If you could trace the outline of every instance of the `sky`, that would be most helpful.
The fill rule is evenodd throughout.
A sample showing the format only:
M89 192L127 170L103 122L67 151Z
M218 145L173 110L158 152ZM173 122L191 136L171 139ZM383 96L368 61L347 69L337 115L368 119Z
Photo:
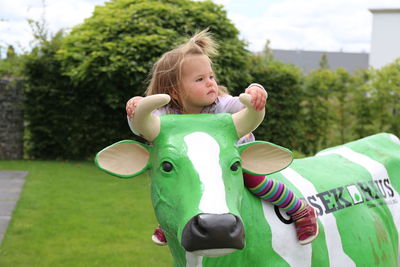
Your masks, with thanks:
M261 51L269 39L271 49L293 49L317 51L370 52L370 46L372 23L372 14L368 9L379 8L400 8L400 0L308 0L304 1L290 0L214 0L215 3L223 5L227 13L228 17L240 32L240 38L247 42L249 50L255 52ZM4 59L5 48L9 45L13 45L17 51L29 51L32 47L32 31L28 23L28 19L40 20L44 18L51 33L55 33L62 28L67 29L83 22L87 18L91 16L95 6L104 4L105 0L68 0L64 1L56 0L0 0L0 45Z

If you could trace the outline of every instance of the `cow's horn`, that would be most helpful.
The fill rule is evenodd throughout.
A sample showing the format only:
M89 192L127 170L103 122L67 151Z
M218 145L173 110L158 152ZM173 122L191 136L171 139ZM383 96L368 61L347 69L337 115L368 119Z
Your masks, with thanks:
M260 125L263 120L265 113L265 109L258 111L253 108L251 101L251 95L243 93L239 97L241 103L245 105L244 109L232 115L232 117L238 136L242 137L246 135L254 130Z
M152 115L153 111L167 104L170 100L170 96L166 94L159 94L155 95L147 96L138 102L136 107L135 114L131 122L137 132L143 137L150 142L156 139L160 131L160 120L158 116Z

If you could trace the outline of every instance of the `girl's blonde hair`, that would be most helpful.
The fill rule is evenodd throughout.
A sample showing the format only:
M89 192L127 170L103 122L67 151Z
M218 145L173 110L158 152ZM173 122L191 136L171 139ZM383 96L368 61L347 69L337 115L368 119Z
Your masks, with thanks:
M167 94L171 96L170 106L183 111L182 100L182 66L185 59L190 56L197 55L205 55L210 58L217 55L217 43L211 38L211 33L206 29L197 33L193 36L185 43L174 49L163 54L159 60L154 65L151 72L151 79L148 87L145 93L146 96L156 94ZM227 94L227 90L223 87L219 87L219 94Z

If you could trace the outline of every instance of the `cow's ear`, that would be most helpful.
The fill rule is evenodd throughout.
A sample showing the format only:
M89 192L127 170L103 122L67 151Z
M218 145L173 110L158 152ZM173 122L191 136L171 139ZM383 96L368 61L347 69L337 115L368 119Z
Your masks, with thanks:
M257 141L248 143L239 146L239 150L241 155L242 161L242 167L244 171L254 175L265 175L277 172L285 168L290 165L293 159L291 151L287 149L271 143L262 141Z
M139 175L149 168L149 153L150 147L141 143L129 140L125 140L113 144L100 151L96 156L95 161L97 166L104 171L108 173L116 176L122 178L130 178Z

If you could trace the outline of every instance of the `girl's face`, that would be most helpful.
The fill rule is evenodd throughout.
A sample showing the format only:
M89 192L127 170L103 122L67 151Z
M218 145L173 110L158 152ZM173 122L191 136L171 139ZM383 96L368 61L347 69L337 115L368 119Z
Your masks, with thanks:
M211 66L210 59L205 55L194 55L185 59L182 65L182 98L183 106L185 113L192 114L200 113L204 107L213 104L218 96L218 86L214 76L214 73Z

